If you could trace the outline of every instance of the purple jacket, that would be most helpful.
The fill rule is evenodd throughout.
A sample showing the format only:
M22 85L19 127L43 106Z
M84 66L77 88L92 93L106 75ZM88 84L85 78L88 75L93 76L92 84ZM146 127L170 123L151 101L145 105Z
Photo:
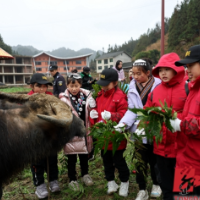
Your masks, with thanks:
M124 71L122 68L120 71L115 68L117 67L113 67L113 69L117 71L118 75L118 81L120 81L125 78Z
M136 86L134 78L130 83L129 88L128 95L128 107L131 108L143 108L143 106L139 93L137 91ZM129 110L127 110L127 111L123 117L120 121L119 123L125 123L127 125L127 129L132 133L136 130L137 126L136 123L135 125L137 115ZM153 91L155 87L161 83L161 80L157 78L154 77L155 81L151 89L151 93Z

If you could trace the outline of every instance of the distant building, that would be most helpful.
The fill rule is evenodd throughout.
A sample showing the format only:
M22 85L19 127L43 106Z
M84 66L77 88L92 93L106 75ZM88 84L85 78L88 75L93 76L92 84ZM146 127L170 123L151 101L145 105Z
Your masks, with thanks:
M36 72L39 73L49 74L49 66L52 65L57 65L59 73L63 74L63 75L68 73L66 72L71 72L72 70L77 69L78 72L81 72L85 66L89 66L89 58L93 53L88 54L79 56L71 57L57 57L50 54L46 52L42 52L38 54L33 56L33 67Z
M133 66L133 62L126 62L128 63L123 63L122 67L124 71L125 72L129 72L130 68L131 70Z
M4 83L7 85L25 85L28 81L29 83L30 77L31 77L33 73L32 64L32 57L26 56L12 56L15 58L11 60L0 60L0 82Z
M131 56L125 52L124 51L121 51L117 52L107 53L102 55L96 59L97 73L101 73L102 71L103 70L107 68L111 68L116 65L117 60L122 60L123 63L127 63L131 62Z

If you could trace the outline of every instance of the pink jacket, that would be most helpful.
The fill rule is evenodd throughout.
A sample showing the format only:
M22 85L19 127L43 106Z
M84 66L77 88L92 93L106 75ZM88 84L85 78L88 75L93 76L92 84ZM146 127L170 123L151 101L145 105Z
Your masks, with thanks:
M80 88L80 92L81 92L87 96L86 104L85 121L87 133L86 140L87 138L87 147L86 144L85 138L76 137L76 135L72 140L72 141L66 144L64 148L65 155L66 154L85 154L90 153L93 147L93 141L91 136L88 136L90 132L89 129L90 125L89 114L91 109L89 105L89 99L92 98L93 98L92 95L89 90L86 90L82 88ZM69 95L69 91L66 89L64 93L60 93L59 96L60 99L72 108L72 113L78 117L80 116L78 114L72 105L70 99Z

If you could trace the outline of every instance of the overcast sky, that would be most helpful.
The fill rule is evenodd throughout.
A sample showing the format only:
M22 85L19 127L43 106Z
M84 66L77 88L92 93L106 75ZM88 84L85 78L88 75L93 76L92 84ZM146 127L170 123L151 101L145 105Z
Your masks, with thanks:
M56 49L60 47L64 47L76 50L83 48L90 48L94 50L102 50L103 46L106 52L109 44L112 45L116 44L120 45L131 38L136 39L142 34L146 32L148 28L154 28L155 24L161 21L161 0L1 0L0 11L0 33L7 44L14 46L19 44L24 45L31 45L38 49L44 50L46 51ZM172 15L175 5L183 0L165 0L165 16L169 17Z

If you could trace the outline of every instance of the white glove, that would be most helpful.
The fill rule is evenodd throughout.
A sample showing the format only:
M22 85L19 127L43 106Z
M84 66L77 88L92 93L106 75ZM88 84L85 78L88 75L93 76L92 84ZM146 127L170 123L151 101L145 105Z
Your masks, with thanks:
M140 122L140 120L137 120L137 122L136 120L134 124L138 126L138 125Z
M104 112L101 112L102 119L107 120L109 120L111 117L111 113L108 111L104 110Z
M180 124L181 124L181 120L177 118L175 120L171 120L170 118L170 123L173 129L172 133L173 131L173 133L179 131L181 131Z
M115 126L114 127L115 130L121 133L122 131L122 127L123 129L126 125L123 123L121 123Z
M97 111L93 109L93 110L90 111L90 116L93 120L94 119L98 118L98 112Z
M89 106L92 108L96 107L96 101L92 98L90 98L89 101Z
M141 135L145 135L145 133L144 128L140 129L136 129L135 133L139 136Z

